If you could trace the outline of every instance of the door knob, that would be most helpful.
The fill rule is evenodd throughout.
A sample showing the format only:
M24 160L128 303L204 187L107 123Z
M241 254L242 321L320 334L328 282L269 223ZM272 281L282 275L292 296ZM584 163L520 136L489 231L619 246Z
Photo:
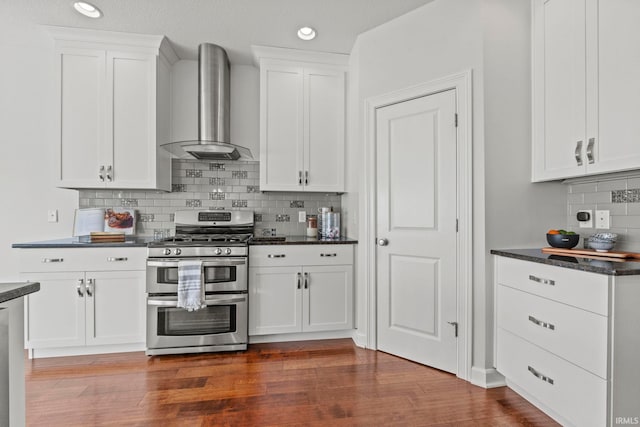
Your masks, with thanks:
M388 244L388 240L384 238L380 238L377 243L378 243L379 246L387 246Z

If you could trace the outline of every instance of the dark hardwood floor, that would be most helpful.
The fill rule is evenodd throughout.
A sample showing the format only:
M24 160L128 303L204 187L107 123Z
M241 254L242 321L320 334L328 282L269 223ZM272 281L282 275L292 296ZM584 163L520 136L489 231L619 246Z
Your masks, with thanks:
M47 426L137 425L154 426L184 425L189 426L389 426L541 426L558 425L507 387L486 390L472 385L449 374L386 354L356 347L350 339L250 345L248 352L146 357L143 352L26 360L27 424Z

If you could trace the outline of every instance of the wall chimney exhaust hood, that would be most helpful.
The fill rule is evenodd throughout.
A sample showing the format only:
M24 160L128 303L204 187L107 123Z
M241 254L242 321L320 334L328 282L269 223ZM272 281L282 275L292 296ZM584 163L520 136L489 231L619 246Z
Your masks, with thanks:
M183 159L214 160L253 160L250 150L230 143L230 67L228 57L225 50L219 46L209 43L199 44L198 58L198 141L183 141L164 144L161 146L170 152L174 158Z

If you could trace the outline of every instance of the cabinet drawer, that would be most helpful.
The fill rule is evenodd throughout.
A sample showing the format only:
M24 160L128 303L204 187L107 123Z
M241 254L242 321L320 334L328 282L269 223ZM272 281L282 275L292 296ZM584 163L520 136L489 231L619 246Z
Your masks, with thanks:
M496 279L498 284L504 285L603 315L608 315L608 276L541 264L497 256L496 266Z
M348 265L353 264L353 245L337 245L320 244L316 245L270 245L250 246L249 251L249 262L250 266L285 266L308 265Z
M497 292L497 326L509 331L605 379L607 378L607 318L600 315L530 294L508 287L499 285Z
M99 271L122 270L144 270L147 251L145 247L133 248L125 248L121 247L107 248L57 248L35 249L21 249L20 258L20 272L53 272L76 271Z
M527 392L530 396L561 416L575 426L591 426L598 427L606 425L607 381L596 376L498 327L497 332L497 368L508 380Z

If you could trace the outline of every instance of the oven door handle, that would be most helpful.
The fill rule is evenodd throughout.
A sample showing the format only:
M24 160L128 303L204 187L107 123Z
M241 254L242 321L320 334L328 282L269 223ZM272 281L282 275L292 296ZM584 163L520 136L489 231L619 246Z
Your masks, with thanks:
M226 304L235 303L246 302L246 296L220 296L218 297L213 297L213 299L206 299L204 303L208 306L222 305ZM177 300L163 300L147 299L147 305L151 306L172 307L177 307Z
M209 267L216 266L221 267L241 265L246 265L246 259L231 259L233 260L226 259L227 260L205 261L202 262L203 267ZM147 266L154 267L178 267L178 261L174 260L169 261L165 260L163 261L147 260Z

